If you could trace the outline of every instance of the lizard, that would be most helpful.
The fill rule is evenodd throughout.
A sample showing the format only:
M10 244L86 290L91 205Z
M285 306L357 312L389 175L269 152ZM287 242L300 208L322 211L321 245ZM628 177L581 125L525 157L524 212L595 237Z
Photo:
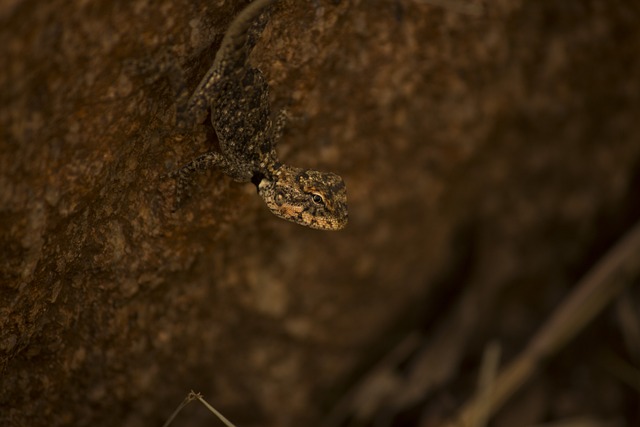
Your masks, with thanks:
M219 151L208 151L168 175L176 180L176 203L179 203L195 172L217 168L237 182L250 182L256 185L258 194L272 213L281 218L311 228L323 230L339 230L345 227L348 219L346 188L343 178L334 173L294 167L281 162L274 147L282 135L286 120L284 110L274 118L271 113L268 84L261 71L248 63L248 57L266 23L269 7L278 0L255 0L239 13L230 25L216 54L213 64L186 103L181 106L178 100L177 122L179 126L186 127L203 122L209 110L212 124L219 141Z

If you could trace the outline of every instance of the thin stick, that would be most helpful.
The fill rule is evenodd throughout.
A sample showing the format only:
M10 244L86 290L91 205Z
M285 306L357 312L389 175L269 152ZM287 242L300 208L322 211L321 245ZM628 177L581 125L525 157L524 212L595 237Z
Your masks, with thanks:
M169 418L164 424L163 427L168 427L182 409L194 400L198 400L210 411L217 417L228 427L237 427L232 423L218 411L214 408L204 399L200 393L197 393L192 390L187 396L184 400L176 409Z
M215 415L228 427L237 427L227 419L207 402L203 398L201 394L197 393L197 394L192 391L191 391L190 395L194 395L201 403Z
M195 399L196 394L192 391L191 391L183 401L176 409L169 418L163 425L163 427L168 427L182 409Z
M490 396L492 396L495 382L497 375L500 357L501 349L500 345L496 342L492 342L485 348L478 384L478 394L480 397L477 402L476 413L476 417L473 421L472 427L486 427L490 418L491 402Z
M550 318L535 335L525 350L504 370L497 376L490 399L490 414L495 413L535 372L542 363L576 335L614 299L623 289L637 278L640 272L640 223L637 223L579 282L574 290L553 313ZM460 411L454 420L444 426L451 427L470 426L472 421L477 418L478 400L486 397L476 394Z

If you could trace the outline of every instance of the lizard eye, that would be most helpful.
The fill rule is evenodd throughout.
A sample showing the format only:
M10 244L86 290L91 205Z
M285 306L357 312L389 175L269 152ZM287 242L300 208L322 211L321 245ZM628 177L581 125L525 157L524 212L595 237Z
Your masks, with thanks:
M274 197L275 202L279 205L283 205L282 204L285 198L284 194L280 191L277 191Z
M318 194L313 194L312 197L313 202L317 204L324 205L324 201L322 197Z

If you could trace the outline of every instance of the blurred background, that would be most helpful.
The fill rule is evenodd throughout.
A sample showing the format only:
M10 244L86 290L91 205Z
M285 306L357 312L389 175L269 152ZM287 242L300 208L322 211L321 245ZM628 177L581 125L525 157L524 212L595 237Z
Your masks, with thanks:
M190 199L177 213L170 212L173 183L162 175L217 145L212 128L194 137L174 129L175 98L167 80L132 74L125 64L169 55L181 67L192 90L205 74L231 20L249 3L218 0L48 1L13 0L0 3L0 325L0 424L4 426L160 426L192 388L238 426L536 426L611 427L640 425L640 295L637 287L640 246L633 228L640 211L640 4L618 0L476 0L283 0L277 3L250 60L269 80L274 113L285 106L291 117L277 151L285 163L340 173L348 184L349 225L341 232L320 232L285 222L270 214L250 184L237 184L216 170L199 177ZM171 426L221 425L202 405L193 403L178 415Z

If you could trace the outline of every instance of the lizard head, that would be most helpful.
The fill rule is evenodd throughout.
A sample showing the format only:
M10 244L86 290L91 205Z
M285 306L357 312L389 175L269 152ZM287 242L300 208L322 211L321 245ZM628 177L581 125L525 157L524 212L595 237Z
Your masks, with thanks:
M339 230L345 227L348 219L345 184L341 176L331 173L305 169L294 168L284 165L276 170L272 177L261 177L257 184L259 194L272 212L279 217L310 228L325 230Z

